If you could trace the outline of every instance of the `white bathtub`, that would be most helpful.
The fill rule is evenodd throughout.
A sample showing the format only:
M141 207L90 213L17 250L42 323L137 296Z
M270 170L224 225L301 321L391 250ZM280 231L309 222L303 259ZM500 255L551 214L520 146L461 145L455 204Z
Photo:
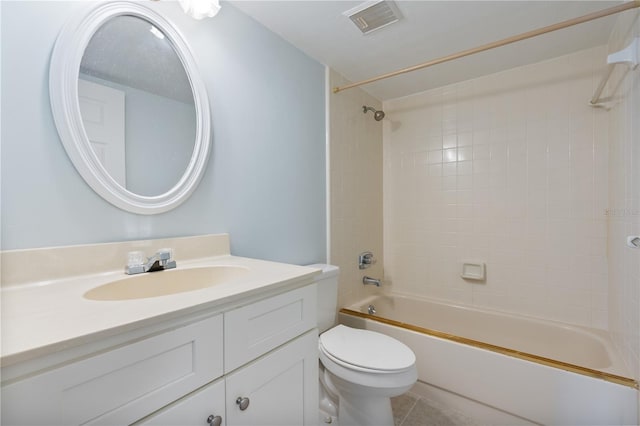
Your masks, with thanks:
M607 335L603 332L534 319L400 296L375 296L340 312L340 322L350 326L378 331L392 336L410 346L416 354L420 381L433 391L445 391L471 401L466 406L481 404L507 414L508 423L519 419L523 425L529 422L544 424L585 425L607 425L638 424L638 396L637 383L629 378ZM369 305L375 306L376 315L367 315ZM441 394L440 400L452 401L459 397L444 398ZM474 410L475 415L483 410ZM475 418L481 422L489 420Z

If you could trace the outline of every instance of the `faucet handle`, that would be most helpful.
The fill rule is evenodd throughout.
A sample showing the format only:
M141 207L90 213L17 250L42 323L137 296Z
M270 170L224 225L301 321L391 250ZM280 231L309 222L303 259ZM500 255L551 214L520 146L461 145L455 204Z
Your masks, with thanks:
M176 267L176 262L174 259L175 251L171 248L164 248L157 251L156 256L160 262L164 269L171 269Z
M169 248L165 248L158 250L156 253L157 258L160 260L171 260L173 257L173 250Z
M144 265L146 258L143 251L132 251L127 253L127 263L125 267L125 273L131 275L140 273L144 272Z
M127 266L131 267L143 265L146 259L145 255L143 251L131 251L127 253Z
M376 259L374 257L372 252L367 251L360 254L358 258L359 265L359 269L365 269L372 265L376 263Z

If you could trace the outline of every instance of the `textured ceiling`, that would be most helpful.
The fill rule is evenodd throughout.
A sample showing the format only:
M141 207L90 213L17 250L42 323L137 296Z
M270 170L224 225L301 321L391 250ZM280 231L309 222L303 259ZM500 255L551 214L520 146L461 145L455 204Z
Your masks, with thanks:
M151 33L152 24L134 16L119 16L108 21L96 31L85 50L80 67L81 72L98 78L127 86L186 103L193 104L193 97L189 80L180 59L175 52L171 43L165 36L162 40Z

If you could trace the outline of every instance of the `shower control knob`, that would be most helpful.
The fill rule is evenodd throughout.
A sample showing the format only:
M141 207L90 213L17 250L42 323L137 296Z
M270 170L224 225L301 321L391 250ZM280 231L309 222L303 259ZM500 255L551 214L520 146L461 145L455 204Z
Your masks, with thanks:
M242 411L246 410L248 407L250 403L250 402L249 398L245 397L239 397L236 399L236 403Z
M376 259L374 257L372 252L364 252L359 255L358 259L359 269L365 269L376 263Z
M212 414L213 415L209 415L207 419L207 423L212 426L221 426L222 422L222 417L220 416L215 416Z

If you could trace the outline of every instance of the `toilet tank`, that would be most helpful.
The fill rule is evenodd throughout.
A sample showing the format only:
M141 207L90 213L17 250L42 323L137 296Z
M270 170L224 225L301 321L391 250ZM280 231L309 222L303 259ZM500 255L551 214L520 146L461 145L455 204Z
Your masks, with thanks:
M317 301L318 328L320 333L325 331L334 326L336 322L337 310L338 282L339 267L325 264L315 264L308 266L323 270L322 273L316 276L317 290Z

